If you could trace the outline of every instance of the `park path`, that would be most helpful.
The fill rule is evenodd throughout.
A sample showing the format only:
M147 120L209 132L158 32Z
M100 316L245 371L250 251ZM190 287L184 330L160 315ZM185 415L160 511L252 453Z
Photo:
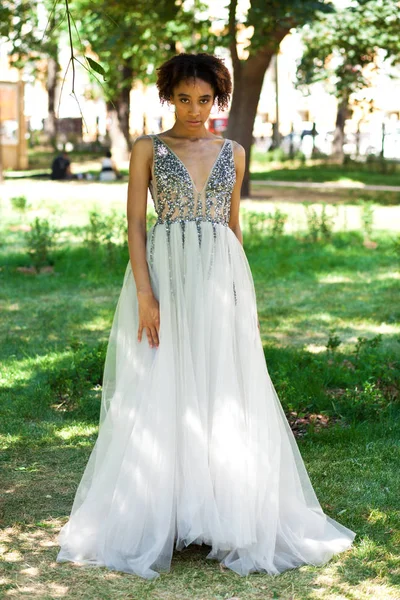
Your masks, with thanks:
M0 187L0 199L21 195L25 195L29 198L62 198L69 199L73 190L73 195L80 193L87 197L95 196L99 199L113 196L118 198L122 194L126 197L127 180L109 184L102 182L75 181L61 182L49 180L19 179L6 179ZM378 185L368 185L357 182L297 182L273 180L251 180L251 184L258 188L255 200L259 200L260 188L292 188L311 189L324 191L329 190L344 190L348 189L378 191L400 192L400 186ZM270 189L265 196L270 197Z
M288 187L303 188L326 189L355 189L375 191L379 191L400 192L400 186L384 185L369 185L358 182L344 181L346 182L296 182L272 180L255 180L251 179L251 184L272 187Z

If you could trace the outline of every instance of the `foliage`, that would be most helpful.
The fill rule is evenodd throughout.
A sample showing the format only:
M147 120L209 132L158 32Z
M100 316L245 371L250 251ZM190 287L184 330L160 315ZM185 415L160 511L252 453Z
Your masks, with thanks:
M24 213L27 207L27 200L26 196L16 196L10 198L10 202L14 210Z
M85 230L86 236L85 241L90 250L97 252L102 246L105 250L107 259L109 264L115 263L117 246L127 246L127 227L125 215L121 215L114 208L108 214L104 215L97 210L91 210L89 213L89 223Z
M55 57L59 38L65 28L63 12L63 3L52 0L21 0L8 0L0 5L0 35L10 43L9 58L11 65L21 69L39 79L43 77L43 65L40 64L44 57ZM38 17L44 11L50 18L46 35L43 36L42 24Z
M377 70L382 59L395 65L400 59L400 45L398 37L400 23L397 0L359 0L334 13L319 13L311 25L306 26L303 31L303 53L297 69L297 85L306 90L311 83L319 81L326 81L329 90L341 100L347 100L352 93L359 91L370 85L370 73L365 72L367 67Z
M326 2L322 0L251 0L249 9L243 23L245 27L253 27L254 31L248 48L250 56L265 48L272 49L275 53L278 48L281 40L279 33L281 31L289 32L291 28L300 27L313 20L317 11L324 13L330 13L334 10L332 2Z
M328 215L326 211L326 203L323 204L320 214L312 207L310 202L302 202L306 213L307 227L308 231L305 239L314 243L318 241L330 241L332 238L332 233L334 221L334 215Z
M182 3L171 0L140 0L111 3L104 1L75 0L69 4L74 27L70 31L72 41L71 58L88 70L92 83L98 82L101 86L106 101L117 102L122 90L131 90L133 80L141 80L146 84L155 81L155 67L160 63L176 53L178 43L193 49L195 35L197 48L203 44L212 47L212 37L208 31L209 21L196 19L196 11L203 5L197 0L190 10ZM100 74L104 79L99 79Z
M373 225L374 218L373 217L374 210L373 209L374 203L371 201L362 201L362 207L361 218L363 231L365 235L366 239L370 239L372 233Z
M41 267L54 264L51 256L51 252L54 248L55 244L55 240L58 233L55 227L51 225L47 219L41 219L36 216L32 226L31 227L30 231L26 232L26 240L28 247L28 253L32 260L33 265L38 272Z
M267 213L260 211L242 210L243 223L246 230L250 235L253 242L259 240L260 236L267 236L276 239L282 237L284 233L284 227L289 216L278 208L277 208L272 212Z

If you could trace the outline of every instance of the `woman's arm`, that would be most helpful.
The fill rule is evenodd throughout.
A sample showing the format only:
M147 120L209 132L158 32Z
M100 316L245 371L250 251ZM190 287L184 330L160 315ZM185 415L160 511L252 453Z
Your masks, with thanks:
M139 137L133 145L130 159L127 204L128 240L129 253L131 266L136 285L139 308L139 319L138 340L141 341L143 329L145 328L150 346L158 346L159 340L158 336L159 330L159 304L153 293L146 256L146 243L147 239L146 226L147 201L149 180L151 175L151 165L153 152L152 139L145 137Z
M229 226L237 237L243 246L243 239L239 220L240 204L241 188L243 180L245 168L245 151L243 147L236 142L233 142L234 148L234 158L236 174L236 181L232 192L230 210Z
M231 199L229 227L232 229L242 245L243 247L243 238L239 220L241 188L245 170L245 151L243 147L235 141L234 143L234 155L236 174L236 180ZM257 325L260 332L260 326L258 318L257 320Z

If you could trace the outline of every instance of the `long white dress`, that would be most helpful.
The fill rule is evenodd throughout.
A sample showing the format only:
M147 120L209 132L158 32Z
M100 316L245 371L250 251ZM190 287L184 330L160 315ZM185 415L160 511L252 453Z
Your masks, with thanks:
M302 564L320 565L351 546L355 533L323 513L269 375L257 323L257 310L254 284L244 249L228 225L232 190L235 182L235 172L232 141L225 140L202 191L198 191L186 167L160 136L152 135L154 156L150 187L158 219L147 235L147 258L153 291L160 304L159 347L150 348L146 335L138 342L138 306L134 276L128 263L111 330L104 369L99 434L75 496L70 518L60 532L58 560L98 565L152 579L170 569L172 553L192 543L212 546L207 557L218 561L242 576L255 571L275 574Z

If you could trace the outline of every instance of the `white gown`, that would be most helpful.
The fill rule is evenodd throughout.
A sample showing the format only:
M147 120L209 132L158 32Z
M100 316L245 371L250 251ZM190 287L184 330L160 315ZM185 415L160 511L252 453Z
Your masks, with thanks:
M324 514L316 496L267 369L257 322L257 308L253 279L243 247L228 225L231 194L235 179L232 141L225 140L202 191L197 190L186 166L160 137L153 135L154 159L150 187L158 219L147 235L147 257L152 287L160 306L159 347L150 348L145 332L138 342L138 306L134 276L128 263L110 334L104 371L99 435L76 494L69 520L60 532L58 560L103 566L151 579L170 569L172 553L192 543L212 546L206 558L215 559L242 576L255 571L275 574L302 564L320 565L351 546L355 533Z

